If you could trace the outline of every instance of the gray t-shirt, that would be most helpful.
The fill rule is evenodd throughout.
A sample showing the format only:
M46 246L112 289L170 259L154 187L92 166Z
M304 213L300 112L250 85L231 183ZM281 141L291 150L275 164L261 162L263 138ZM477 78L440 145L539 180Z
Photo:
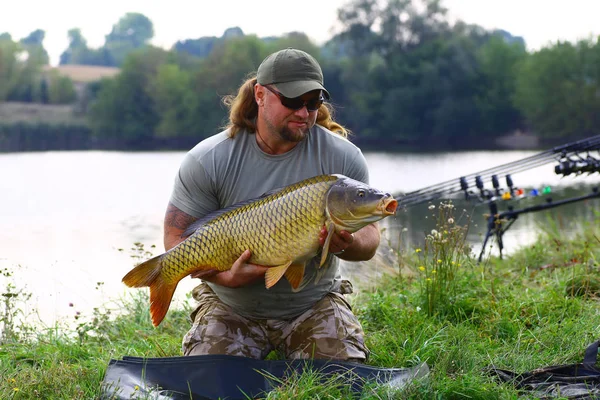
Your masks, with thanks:
M209 213L245 200L256 198L269 191L321 174L342 174L359 181L368 183L368 171L366 161L360 149L346 139L316 124L304 140L287 153L279 155L270 155L260 149L253 134L241 131L233 138L228 137L228 131L224 131L202 141L186 154L176 178L170 201L175 206L189 215L200 218ZM243 316L265 319L288 319L299 315L311 307L331 290L336 280L340 280L337 257L329 256L326 272L317 284L313 283L319 258L314 258L306 265L305 274L310 283L294 294L288 281L283 279L270 289L266 289L263 280L247 286L234 289L208 283L221 300Z

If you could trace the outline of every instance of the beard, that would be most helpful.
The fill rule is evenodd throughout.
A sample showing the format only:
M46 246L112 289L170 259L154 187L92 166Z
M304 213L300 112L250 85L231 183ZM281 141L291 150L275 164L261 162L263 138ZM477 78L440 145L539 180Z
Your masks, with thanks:
M283 126L277 127L268 120L266 122L270 131L278 134L281 139L285 141L290 142L296 143L300 142L306 138L312 125L308 125L304 128L290 129L287 124Z
M309 128L297 129L293 130L287 127L281 127L278 131L280 137L284 140L297 143L305 139L309 132Z

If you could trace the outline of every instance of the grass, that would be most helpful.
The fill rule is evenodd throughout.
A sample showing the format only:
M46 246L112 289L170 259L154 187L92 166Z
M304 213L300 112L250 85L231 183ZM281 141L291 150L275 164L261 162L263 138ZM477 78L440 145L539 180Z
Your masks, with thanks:
M512 386L498 382L485 371L490 366L521 372L551 365L581 362L585 347L600 337L600 283L598 279L600 254L600 214L595 221L585 222L583 232L567 240L560 235L560 222L550 226L533 246L524 248L503 260L492 258L481 265L457 250L461 240L431 241L428 256L415 249L405 254L397 254L403 276L387 276L377 288L363 289L352 298L354 310L365 328L368 347L372 350L368 364L384 367L412 367L426 361L431 371L429 378L397 391L367 385L358 398L369 399L502 399L535 398L530 394L520 393ZM188 330L187 310L172 310L159 328L152 328L148 313L147 296L140 291L131 297L98 309L88 316L80 316L75 333L53 328L34 331L25 327L5 329L0 341L0 399L89 399L98 397L103 374L110 359L126 355L156 357L180 355L181 336ZM334 399L351 397L346 378L342 376L322 379L317 372L308 371L278 382L279 386L264 396L269 399ZM443 284L424 285L432 270L442 263L449 269ZM9 311L5 316L16 310L23 295L14 286L10 291ZM117 317L107 312L116 307L122 310ZM460 265L455 261L460 256Z

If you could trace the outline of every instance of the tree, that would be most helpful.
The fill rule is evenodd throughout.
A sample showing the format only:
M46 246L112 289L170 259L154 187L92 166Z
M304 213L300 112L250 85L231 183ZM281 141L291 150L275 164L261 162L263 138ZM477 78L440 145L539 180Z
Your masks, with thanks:
M403 0L388 0L384 2L377 0L353 0L338 11L338 18L342 25L346 27L340 36L352 43L355 55L369 53L375 51L386 59L400 53L405 53L418 46L448 33L450 29L446 19L447 10L440 5L440 0L423 0L419 1Z
M517 73L519 65L524 62L528 55L523 41L507 39L507 33L495 34L490 37L483 46L478 49L477 56L480 69L482 73L481 87L481 93L476 102L482 117L482 133L495 135L504 134L524 127L524 117L514 103L514 98L517 88Z
M154 103L159 122L156 128L156 137L166 138L179 137L184 137L195 133L194 124L194 111L197 99L191 88L192 78L189 72L181 69L178 65L172 64L164 64L159 67L156 77L152 82L150 90Z
M128 13L118 21L113 27L111 31L105 38L105 44L104 46L111 56L112 65L118 66L122 65L128 53L135 49L138 49L147 45L154 35L154 30L152 21L141 13Z
M598 72L600 63L600 43L584 40L574 44L567 42L560 42L532 54L521 65L518 71L515 102L525 115L533 130L540 135L547 138L570 137L582 137L596 132L599 127L600 103L598 93L600 93L600 73Z
M60 59L59 63L62 65L67 64L83 64L81 60L77 60L77 58L81 58L81 53L84 53L88 51L87 41L83 36L79 28L73 28L68 31L69 47L60 55Z
M20 46L9 38L9 36L0 37L0 102L7 100L9 94L15 90L15 86L19 79L21 69L17 60L17 55L20 50Z
M20 42L25 50L29 52L31 58L32 54L30 53L36 53L33 55L36 59L36 62L38 62L42 65L47 65L49 62L49 57L47 51L43 48L43 43L45 36L45 30L37 29L29 34L28 36L20 40Z
M139 148L144 147L148 141L152 140L160 119L151 92L152 83L160 67L168 62L170 54L164 50L152 47L147 47L133 52L126 59L119 75L115 78L104 81L95 101L90 107L90 114L89 118L94 135L99 138L113 140L119 143Z

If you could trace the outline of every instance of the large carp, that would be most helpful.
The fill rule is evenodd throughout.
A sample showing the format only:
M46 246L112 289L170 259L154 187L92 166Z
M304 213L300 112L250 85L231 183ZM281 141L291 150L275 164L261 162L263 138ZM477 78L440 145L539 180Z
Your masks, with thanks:
M320 175L268 193L259 198L234 205L210 214L192 224L182 236L188 236L185 240L166 252L136 266L122 280L129 287L150 287L150 312L154 326L158 326L166 314L176 287L181 279L197 271L206 270L227 271L247 248L252 252L249 263L270 266L265 275L266 288L271 288L285 275L293 289L298 289L303 279L306 262L317 255L320 249L319 238L322 227L327 226L328 235L323 246L320 262L321 267L327 258L330 240L334 231L345 230L352 233L365 226L395 213L398 202L389 194L342 175Z

